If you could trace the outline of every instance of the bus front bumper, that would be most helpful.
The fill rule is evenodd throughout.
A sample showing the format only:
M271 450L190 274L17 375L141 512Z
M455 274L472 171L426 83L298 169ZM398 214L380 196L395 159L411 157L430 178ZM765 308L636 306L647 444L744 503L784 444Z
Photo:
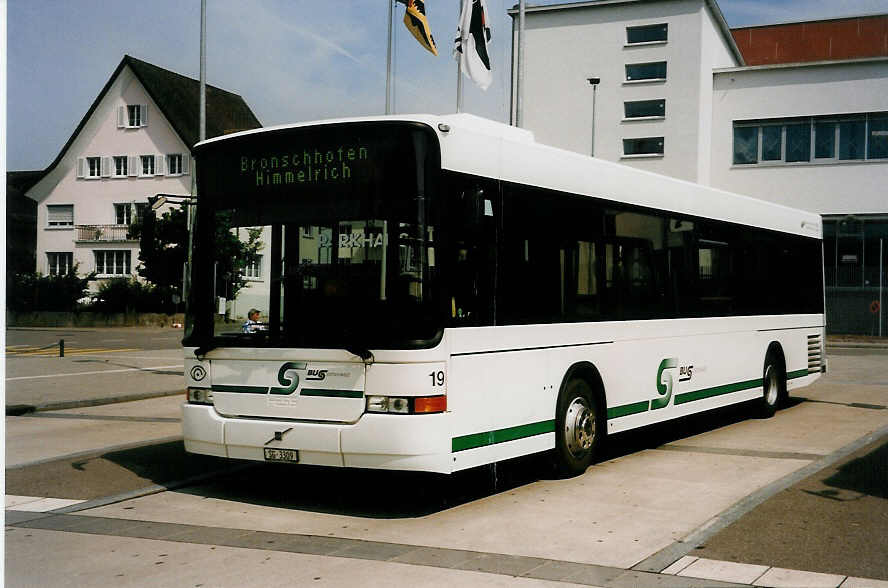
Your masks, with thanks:
M185 449L189 452L231 458L265 461L265 448L297 450L299 464L450 473L453 471L447 413L418 415L365 414L354 424L282 421L264 419L236 418L219 415L213 406L183 404L183 425Z

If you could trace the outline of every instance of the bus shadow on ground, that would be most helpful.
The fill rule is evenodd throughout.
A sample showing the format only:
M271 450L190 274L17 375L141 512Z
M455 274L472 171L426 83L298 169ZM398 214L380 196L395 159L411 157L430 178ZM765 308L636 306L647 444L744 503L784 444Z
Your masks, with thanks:
M178 491L204 497L293 510L377 519L415 518L433 514L468 503L510 491L539 481L556 479L560 477L547 454L537 454L513 459L448 475L409 472L320 467L316 466L258 463L241 471L223 476L209 484L185 488ZM740 404L613 436L609 440L608 448L600 461L608 461L702 433L718 429L754 417L755 413L750 404ZM789 408L803 401L791 399ZM594 475L594 465L585 475Z

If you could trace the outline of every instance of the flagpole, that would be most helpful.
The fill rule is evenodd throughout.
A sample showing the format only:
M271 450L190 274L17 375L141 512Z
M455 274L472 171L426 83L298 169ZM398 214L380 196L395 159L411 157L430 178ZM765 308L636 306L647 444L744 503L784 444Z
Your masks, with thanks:
M394 0L386 0L388 7L388 35L387 52L386 75L386 88L385 111L386 115L392 114L391 102L392 70L392 46L393 24L393 4Z
M523 117L523 102L525 69L525 11L525 0L520 0L519 5L519 33L518 56L518 79L516 117L516 126L522 127L524 122Z
M459 113L462 111L463 102L462 81L462 62L461 55L457 55L457 91L456 112ZM462 0L457 0L460 22L461 24L462 8ZM462 50L463 33L460 27L460 38L458 41L458 45Z

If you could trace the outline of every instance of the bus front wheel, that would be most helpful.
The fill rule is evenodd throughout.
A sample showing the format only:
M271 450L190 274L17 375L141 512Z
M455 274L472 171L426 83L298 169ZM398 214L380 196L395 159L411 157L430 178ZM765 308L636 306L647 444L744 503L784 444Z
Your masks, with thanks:
M606 424L602 406L588 382L581 378L573 378L562 388L558 398L556 417L556 438L555 461L561 474L572 476L582 474L601 451L606 430Z

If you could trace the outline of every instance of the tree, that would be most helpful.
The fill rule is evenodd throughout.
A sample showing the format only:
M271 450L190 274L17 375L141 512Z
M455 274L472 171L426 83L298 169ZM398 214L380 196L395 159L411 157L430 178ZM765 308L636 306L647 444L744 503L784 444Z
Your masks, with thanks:
M139 275L168 294L181 294L184 265L187 259L188 238L186 205L166 211L160 218L156 218L153 211L146 211L141 224L133 227L130 234L140 236ZM239 240L238 231L232 231L230 214L220 213L216 215L214 256L212 262L216 264L215 269L218 295L233 299L246 284L245 271L248 265L256 260L264 245L261 239L262 228L246 228L246 242Z

